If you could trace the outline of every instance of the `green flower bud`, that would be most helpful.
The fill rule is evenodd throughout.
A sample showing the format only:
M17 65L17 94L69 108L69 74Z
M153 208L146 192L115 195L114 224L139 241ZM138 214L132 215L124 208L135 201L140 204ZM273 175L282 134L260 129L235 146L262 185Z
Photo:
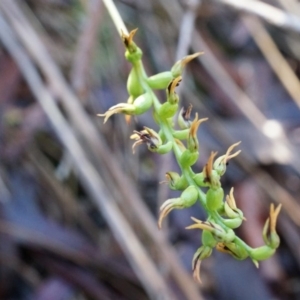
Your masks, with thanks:
M174 172L167 172L166 175L166 181L169 185L169 188L173 190L183 190L187 188L188 184L184 176L180 176L178 173Z
M198 189L194 186L190 186L186 188L181 195L181 197L180 197L185 205L185 207L189 207L193 205L197 201L199 194Z
M243 218L243 213L242 211L238 209L234 210L228 205L228 202L225 202L224 205L224 210L226 214L229 218L238 218L243 219L244 217Z
M211 247L212 248L216 246L217 242L213 236L212 233L206 230L203 230L202 235L202 239L201 237L202 243L205 246Z
M130 109L128 109L128 114L139 115L144 113L151 108L153 101L152 95L150 93L146 93L139 96L135 99L133 104L132 113L130 113ZM126 110L125 113L127 113Z
M270 212L269 217L266 222L263 229L263 237L264 241L269 248L275 249L278 247L280 243L280 239L276 231L276 225L278 216L282 205L278 205L276 209L275 210L274 205L273 202L270 206Z
M253 249L250 252L250 257L257 261L264 260L269 258L274 254L276 249L270 248L269 246L265 245L264 246Z
M178 124L181 129L187 129L191 127L192 121L191 122L190 117L192 109L192 105L189 105L187 109L186 109L183 107L180 111L178 115L178 119L177 120Z
M173 143L170 141L158 147L157 149L151 151L156 152L160 154L165 154L171 151L173 147Z
M204 54L204 52L199 52L192 55L189 55L178 61L174 64L171 70L173 77L177 77L181 75L182 75L185 65L193 59L199 56L200 55Z
M180 158L180 162L181 166L185 168L189 167L193 165L197 162L199 156L199 152L191 152L191 151L187 149L182 154Z
M129 94L130 95L131 95L135 98L143 94L144 93L144 89L142 85L141 80L137 71L136 68L133 67L130 72L127 81L127 90Z
M185 129L183 130L177 130L173 131L172 135L173 135L174 138L181 140L186 140L188 137L189 133L189 129Z
M150 93L146 93L142 95L141 95L134 100L133 104L127 103L120 103L116 105L111 107L108 111L103 114L98 114L98 116L104 117L104 122L105 124L108 119L108 118L112 116L113 114L122 113L129 115L138 115L142 114L151 108L152 104L153 101L152 96Z
M158 227L161 228L162 222L165 217L174 209L180 209L189 207L193 205L197 201L198 197L198 190L195 186L190 186L184 190L181 195L180 198L173 198L166 201L163 204L160 208L160 213L158 223Z
M122 34L122 39L126 48L125 56L128 61L134 64L135 63L141 60L142 55L142 51L139 47L138 49L137 45L133 42L133 38L135 34L137 31L137 29L134 29L127 35L123 33Z
M205 187L209 186L209 184L206 180L206 178L203 172L196 174L193 178L193 179L197 185L201 187Z
M165 102L160 108L158 112L158 113L161 118L167 119L173 117L176 113L178 106L177 104L170 104L169 102Z
M142 55L143 53L141 49L137 47L136 50L137 51L132 52L126 51L125 53L125 57L130 63L135 64L141 61Z
M229 195L226 196L226 200L224 204L224 212L229 219L224 220L224 224L231 228L236 228L240 226L243 220L246 220L243 215L243 212L239 209L236 206L235 200L233 194L233 188L231 188Z
M171 81L173 80L173 76L171 72L170 71L166 71L166 72L159 73L148 78L147 77L147 82L149 86L153 89L166 89Z
M228 219L224 219L223 222L226 226L232 229L238 228L242 223L243 221L244 220L238 217L236 218Z
M224 192L222 187L220 187L216 189L211 188L207 191L206 196L206 201L207 209L211 211L213 211L217 210L221 208L223 204Z

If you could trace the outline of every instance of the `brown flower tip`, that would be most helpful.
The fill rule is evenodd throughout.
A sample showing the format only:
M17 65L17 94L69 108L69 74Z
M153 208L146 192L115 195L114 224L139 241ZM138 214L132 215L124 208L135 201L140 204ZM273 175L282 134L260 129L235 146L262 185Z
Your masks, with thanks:
M196 53L195 53L191 55L189 55L185 57L181 60L181 63L182 67L183 67L192 60L199 56L204 54L204 52L198 52Z
M168 93L170 94L174 94L175 92L175 88L179 86L180 82L182 81L182 77L180 76L179 76L175 78L169 83L167 90L168 88Z
M136 33L138 29L137 27L136 29L132 30L127 36L126 34L122 32L121 35L121 37L126 48L129 48L131 45L133 41L133 38Z
M205 182L210 183L211 183L211 180L213 168L213 163L214 159L217 154L217 152L211 152L210 156L206 164L203 169L204 179Z

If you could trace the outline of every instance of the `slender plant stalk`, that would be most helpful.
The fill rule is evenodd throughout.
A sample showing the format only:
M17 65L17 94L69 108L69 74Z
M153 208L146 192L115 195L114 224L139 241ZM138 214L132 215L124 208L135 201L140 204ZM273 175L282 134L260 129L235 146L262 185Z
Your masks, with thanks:
M126 49L125 56L132 66L127 82L127 88L129 95L127 103L119 103L100 116L104 117L104 124L113 114L124 113L128 123L131 115L141 115L153 108L153 117L159 128L159 133L148 127L141 131L135 131L131 138L135 140L133 148L145 143L150 151L162 154L173 152L182 174L171 171L166 173L166 182L172 190L182 191L180 197L166 200L161 207L157 226L161 228L163 219L173 210L186 208L195 204L197 199L207 213L207 221L202 221L192 217L194 223L186 229L202 229L202 245L196 252L193 259L193 277L200 282L200 265L202 260L210 256L214 248L222 252L227 253L240 260L250 257L257 267L258 261L266 259L273 255L280 242L276 229L276 224L281 205L276 208L271 204L269 217L263 229L263 238L266 245L253 249L237 236L233 230L241 225L244 219L243 213L236 205L232 188L229 194L225 198L220 178L225 174L228 161L239 154L240 150L233 153L234 148L238 146L240 142L233 144L225 154L215 159L217 152L212 152L202 172L197 174L193 172L192 166L198 161L200 146L197 135L198 126L208 118L199 119L196 112L194 120L191 120L191 106L187 108L182 108L178 115L179 105L179 97L175 91L182 79L182 74L186 64L203 53L197 53L185 57L174 64L170 71L163 72L149 77L145 72L142 60L142 51L133 41L137 28L128 34L121 34ZM166 89L166 101L162 103L158 100L154 90ZM175 127L174 117L177 115L177 122L179 129Z
M113 0L103 0L103 2L111 17L112 21L113 21L118 32L121 37L122 33L122 32L128 35L128 31L119 12L114 3Z

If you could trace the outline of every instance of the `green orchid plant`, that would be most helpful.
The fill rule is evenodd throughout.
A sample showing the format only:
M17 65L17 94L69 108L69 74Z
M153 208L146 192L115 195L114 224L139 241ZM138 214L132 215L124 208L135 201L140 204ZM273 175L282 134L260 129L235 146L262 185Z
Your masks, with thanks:
M240 142L233 144L224 155L216 158L217 152L212 152L202 172L197 174L193 172L192 167L197 161L199 157L199 144L197 136L197 131L201 123L207 120L207 118L199 119L197 113L192 121L191 116L192 105L179 111L179 97L175 91L182 79L181 75L186 64L193 59L204 53L200 52L185 57L175 63L171 70L148 77L144 69L142 59L142 51L133 40L137 28L127 35L121 34L126 49L125 56L132 66L127 82L127 88L129 95L127 103L120 103L110 108L107 112L98 115L104 118L104 124L112 115L120 113L125 114L128 123L131 116L143 114L152 108L154 119L160 130L157 132L145 126L143 131L134 131L131 137L135 141L133 145L133 153L137 146L145 143L150 151L164 154L173 151L182 173L166 172L166 181L171 189L182 191L180 197L169 199L162 204L158 220L158 227L161 228L163 220L172 210L190 207L195 204L198 200L207 213L207 220L202 221L192 217L194 223L186 229L202 229L202 246L196 251L192 262L193 276L196 281L201 282L200 275L200 265L202 260L210 256L214 248L219 251L226 253L241 261L249 256L258 268L258 261L267 259L273 255L280 242L276 229L277 218L281 208L281 204L276 207L271 203L269 217L266 222L262 234L265 245L253 249L237 236L233 230L239 227L245 219L243 212L236 206L233 187L228 195L224 198L224 191L221 184L221 177L225 174L228 161L239 154L240 150L233 153L234 148L238 146ZM166 89L166 101L162 104L158 99L154 91ZM179 129L175 129L174 120L176 115Z

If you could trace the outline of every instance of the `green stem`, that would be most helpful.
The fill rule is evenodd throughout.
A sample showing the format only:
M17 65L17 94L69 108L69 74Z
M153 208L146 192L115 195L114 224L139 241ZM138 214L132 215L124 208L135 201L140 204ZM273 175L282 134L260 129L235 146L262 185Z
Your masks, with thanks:
M234 240L234 242L237 246L238 245L246 250L249 256L250 256L250 254L253 249L242 240L238 237L236 236Z

